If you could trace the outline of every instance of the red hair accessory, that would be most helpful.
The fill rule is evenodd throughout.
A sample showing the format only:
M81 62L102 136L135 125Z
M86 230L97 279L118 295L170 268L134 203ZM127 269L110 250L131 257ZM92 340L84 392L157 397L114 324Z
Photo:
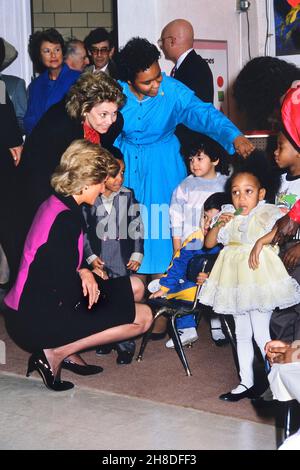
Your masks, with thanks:
M300 152L300 82L296 82L294 87L289 89L285 95L283 101L281 109L281 114L282 122L284 127L283 132L286 137L297 151Z

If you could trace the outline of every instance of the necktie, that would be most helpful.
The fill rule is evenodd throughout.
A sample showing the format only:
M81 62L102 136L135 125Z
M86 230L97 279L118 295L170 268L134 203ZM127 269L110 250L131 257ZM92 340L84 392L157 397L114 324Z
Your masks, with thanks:
M175 64L171 71L170 76L173 77L174 77L177 70L176 66Z

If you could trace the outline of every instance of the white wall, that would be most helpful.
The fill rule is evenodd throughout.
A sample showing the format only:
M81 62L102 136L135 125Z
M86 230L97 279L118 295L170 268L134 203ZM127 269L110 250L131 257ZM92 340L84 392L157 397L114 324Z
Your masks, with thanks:
M215 1L201 0L118 0L119 44L123 45L133 36L137 35L144 37L155 43L160 36L161 30L165 24L176 18L184 18L192 23L195 31L195 38L199 39L220 40L228 40L228 78L230 84L243 66L249 60L248 47L246 13L238 13L236 10L237 0L219 0ZM264 44L266 29L265 0L252 0L249 12L250 32L250 49L252 57L264 54ZM162 57L161 62L162 69L168 73L171 69L173 64ZM236 120L235 110L233 108L232 102L229 98L229 113L232 119Z
M18 52L18 56L12 64L3 71L4 74L10 74L18 76L26 80L27 86L30 82L32 73L32 65L27 50L28 40L31 33L31 21L30 0L0 0L0 36L2 37L15 47Z

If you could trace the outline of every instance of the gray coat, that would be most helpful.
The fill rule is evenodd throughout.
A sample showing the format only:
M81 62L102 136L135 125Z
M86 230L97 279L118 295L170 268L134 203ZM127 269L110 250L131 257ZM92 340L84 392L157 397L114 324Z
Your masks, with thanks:
M13 104L17 118L20 129L24 134L23 125L23 119L26 112L27 106L27 95L25 81L18 77L11 75L0 74L0 78L4 81L6 85L6 89L11 100Z

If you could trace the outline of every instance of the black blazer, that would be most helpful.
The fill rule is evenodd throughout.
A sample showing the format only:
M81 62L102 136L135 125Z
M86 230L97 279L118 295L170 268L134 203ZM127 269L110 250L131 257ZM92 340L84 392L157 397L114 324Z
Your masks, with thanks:
M193 50L186 56L186 57L174 74L174 78L180 81L194 91L197 97L206 102L213 102L214 89L213 80L213 76L209 66L205 60ZM183 125L179 125L176 129L176 134L182 145L187 144L191 141L200 136L201 135L189 129Z
M196 93L196 95L203 101L212 103L213 101L214 88L213 83L213 76L209 66L205 60L193 50L186 56L186 57L179 67L176 71L174 77L175 78L183 83Z
M52 106L43 116L31 133L26 139L23 152L21 163L18 168L19 178L20 196L23 206L23 230L28 229L35 213L40 204L49 197L52 192L50 181L51 176L59 162L62 155L73 140L84 138L83 127L80 121L72 118L68 115L65 106L65 98L58 103ZM121 131L123 126L123 118L120 112L118 115L117 120L111 127L106 135L101 135L101 145L105 147L110 147L113 143Z

